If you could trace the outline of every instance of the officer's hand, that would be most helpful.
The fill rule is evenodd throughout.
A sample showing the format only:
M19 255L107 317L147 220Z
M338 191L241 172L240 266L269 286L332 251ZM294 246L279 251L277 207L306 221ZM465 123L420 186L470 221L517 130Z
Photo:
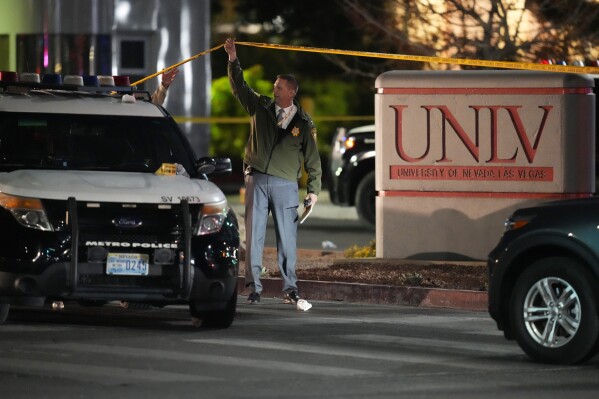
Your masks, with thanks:
M224 47L225 50L229 56L229 61L233 61L237 58L236 51L235 43L235 39L231 38L227 38L225 42Z
M318 199L316 195L312 193L308 193L304 199L304 203L308 203L308 201L310 205L315 205Z
M167 87L168 88L175 78L179 71L177 68L173 68L163 73L162 78L162 84L166 90Z

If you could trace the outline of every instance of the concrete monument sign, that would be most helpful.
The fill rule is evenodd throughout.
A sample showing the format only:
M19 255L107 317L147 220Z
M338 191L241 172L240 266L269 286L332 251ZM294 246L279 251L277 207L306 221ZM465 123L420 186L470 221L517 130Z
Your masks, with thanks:
M418 258L431 260L484 259L500 236L505 218L516 208L548 200L591 195L595 189L595 98L593 91L594 81L589 75L523 71L393 71L382 74L376 80L376 124L377 256L384 258Z

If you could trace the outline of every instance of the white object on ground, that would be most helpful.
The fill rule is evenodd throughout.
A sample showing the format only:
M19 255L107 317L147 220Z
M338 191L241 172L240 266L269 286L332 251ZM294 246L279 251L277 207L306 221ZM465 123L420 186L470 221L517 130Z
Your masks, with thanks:
M297 310L306 311L312 308L312 304L310 304L307 300L303 299L299 299L296 305L297 306Z
M331 241L322 241L322 248L325 249L333 249L337 248L336 244L335 244Z

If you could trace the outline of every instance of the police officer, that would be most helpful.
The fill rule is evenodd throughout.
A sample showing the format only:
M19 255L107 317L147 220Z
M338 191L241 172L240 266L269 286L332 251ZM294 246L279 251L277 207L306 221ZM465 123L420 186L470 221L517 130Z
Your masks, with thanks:
M295 99L298 91L298 83L294 76L286 74L277 76L273 90L273 98L258 94L246 84L236 52L234 39L228 38L224 46L229 58L228 75L232 92L251 118L250 132L244 155L246 251L246 284L251 290L247 303L259 303L262 286L259 279L262 268L262 258L268 213L272 212L276 232L278 265L283 279L283 297L285 302L297 304L298 309L307 310L312 306L306 301L299 298L296 273L296 245L298 214L298 179L301 175L302 163L307 174L307 194L304 199L314 205L321 188L321 164L317 146L317 130L312 120Z

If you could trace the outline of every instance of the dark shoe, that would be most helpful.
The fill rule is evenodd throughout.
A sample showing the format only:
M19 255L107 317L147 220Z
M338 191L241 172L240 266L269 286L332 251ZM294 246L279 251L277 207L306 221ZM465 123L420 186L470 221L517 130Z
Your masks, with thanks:
M300 298L297 292L298 291L293 290L295 291L286 292L283 297L283 301L284 303L295 304L300 300Z
M260 294L258 293L252 292L254 293L250 293L247 299L247 303L250 304L255 304L260 302Z

